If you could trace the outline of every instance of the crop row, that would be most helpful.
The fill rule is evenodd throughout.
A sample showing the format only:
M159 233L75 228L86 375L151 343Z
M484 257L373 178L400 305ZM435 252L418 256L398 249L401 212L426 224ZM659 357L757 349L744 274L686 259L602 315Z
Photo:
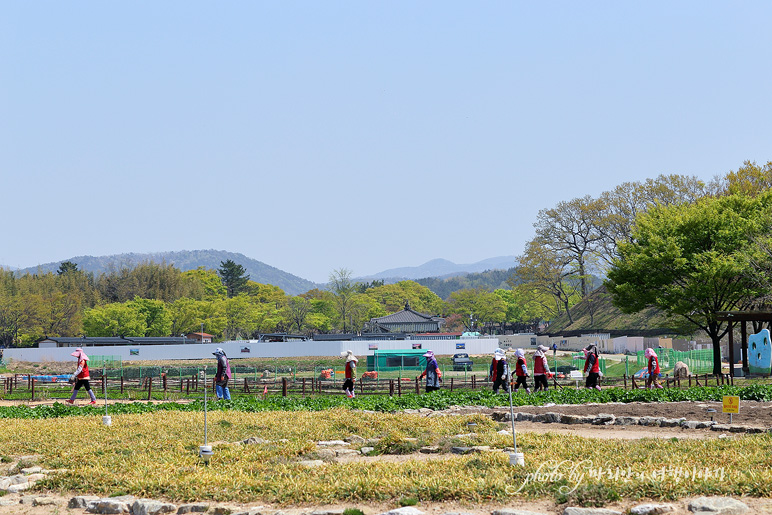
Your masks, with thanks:
M446 409L455 405L469 405L491 407L508 405L506 393L495 394L489 390L465 390L453 391L441 390L428 394L412 394L395 397L384 395L363 396L351 399L341 395L280 396L256 397L242 397L229 401L208 402L208 410L231 410L247 412L274 411L318 411L338 407L381 412L392 412L408 409L428 408L436 410ZM627 390L620 388L608 388L600 391L583 389L556 389L529 395L521 392L513 393L513 404L517 406L540 405L550 403L561 404L698 401L720 401L724 395L737 395L743 400L760 401L772 401L772 385L755 384L747 386L733 386L729 385L685 389ZM75 407L56 402L52 405L0 407L0 418L25 418L36 419L99 414L105 412L105 406ZM111 404L108 408L110 414L141 413L164 411L201 411L205 408L203 400L195 400L189 403L165 402L140 402Z

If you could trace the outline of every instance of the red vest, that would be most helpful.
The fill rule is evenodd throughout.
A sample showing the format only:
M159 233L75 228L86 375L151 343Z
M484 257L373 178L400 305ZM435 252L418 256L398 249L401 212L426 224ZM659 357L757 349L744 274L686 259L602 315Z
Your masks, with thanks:
M494 358L493 357L491 364L490 370L491 380L494 381L497 379L498 371L498 362L499 361Z
M83 366L81 371L77 376L78 379L83 379L81 380L90 379L89 371L87 361L83 359Z
M660 374L660 368L658 362L658 358L653 356L649 358L648 367L648 371L649 375L655 377Z
M351 363L354 361L347 361L345 367L345 378L348 379L353 379L353 371L351 367Z
M545 361L546 363L546 356L534 356L534 375L544 375L546 372Z
M587 355L584 371L591 373L599 373L599 358L594 352ZM590 368L589 366L590 360L590 356L594 356L595 361Z
M516 368L515 372L518 377L523 377L527 374L523 370L523 366L526 365L526 360L523 358L517 358L516 367Z

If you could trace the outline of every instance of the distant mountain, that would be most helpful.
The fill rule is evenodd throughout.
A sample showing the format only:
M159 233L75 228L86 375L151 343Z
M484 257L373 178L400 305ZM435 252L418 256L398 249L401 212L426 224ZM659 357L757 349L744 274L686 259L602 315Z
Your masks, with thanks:
M419 266L395 268L356 279L365 280L382 279L390 282L407 279L414 280L428 278L445 278L472 273L479 273L491 270L507 270L517 265L515 256L503 256L483 260L472 264L457 264L444 259L434 259Z
M220 268L221 263L229 259L244 267L251 280L263 284L269 284L277 286L290 295L296 295L318 287L322 286L278 269L239 253L214 250L185 251L150 253L133 253L103 256L99 257L87 256L79 256L16 271L19 274L58 271L61 261L70 261L77 264L80 270L97 274L108 272L109 270L135 266L144 262L165 263L170 264L183 271L195 269L201 266L216 270Z

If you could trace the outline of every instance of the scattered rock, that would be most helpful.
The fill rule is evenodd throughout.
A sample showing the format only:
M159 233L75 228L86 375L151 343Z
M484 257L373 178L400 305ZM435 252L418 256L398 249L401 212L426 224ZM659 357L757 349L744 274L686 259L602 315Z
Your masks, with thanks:
M249 437L241 442L241 443L247 445L258 444L262 444L271 443L267 440L263 439L259 437Z
M615 419L614 424L617 425L627 426L632 425L639 425L639 417L627 416L620 416Z
M716 424L712 425L711 430L715 431L719 431L730 432L732 427L732 426L724 424Z
M323 509L315 510L310 514L313 515L343 515L344 509L345 508L331 508L327 509Z
M673 419L663 418L660 422L660 426L663 427L679 427L681 424L685 419Z
M30 467L21 469L20 471L22 474L26 474L28 475L42 472L42 467L38 466L33 466L35 467Z
M458 446L460 447L452 447L451 449L451 453L456 454L469 454L475 452L475 450L471 447L462 447Z
M668 504L643 504L632 507L629 511L631 515L658 515L667 513L675 511L675 506Z
M494 510L491 515L548 515L542 512L537 512L515 509L506 508L498 510Z
M563 513L563 515L622 515L622 512L614 510L603 508L589 508L571 507L567 507Z
M349 443L342 440L331 440L329 441L321 441L317 442L318 447L319 446L327 447L336 446L347 446L351 445Z
M721 515L736 515L745 513L749 510L748 506L741 502L728 497L700 497L691 501L688 506L689 510L695 513L703 513Z
M553 423L560 423L562 415L560 413L549 412L534 416L533 420L534 422Z
M515 414L516 420L517 421L533 421L535 416L533 414L527 413L523 413L519 412ZM509 413L505 413L504 421L511 421L511 418Z
M413 507L402 507L395 509L391 510L380 515L422 515L425 513Z
M685 428L686 429L697 429L701 422L697 421L689 420L690 421L685 420L681 422L681 427Z
M60 501L54 498L45 496L34 497L32 504L34 506L55 506L61 503Z
M360 436L356 435L351 435L347 437L346 436L345 441L353 445L361 445L365 443L366 443L366 439Z
M438 446L424 446L419 449L419 452L425 454L433 454L440 453L442 449Z
M130 504L125 500L117 500L114 498L109 498L105 499L100 499L88 504L86 511L91 513L106 514L119 514L130 513Z
M198 513L203 513L209 510L209 504L203 503L191 503L187 504L180 505L177 511L177 514Z
M365 446L361 448L360 451L363 455L369 455L375 451L375 447Z
M70 499L68 503L67 507L73 509L86 509L90 502L98 501L101 498L97 496L75 496Z
M157 515L159 514L176 512L177 506L169 503L165 503L151 499L138 499L132 504L131 515Z
M336 451L332 449L323 448L317 450L313 453L319 458L323 460L328 460L336 458Z
M609 425L614 423L616 418L614 414L607 414L601 413L596 416L592 421L592 425Z

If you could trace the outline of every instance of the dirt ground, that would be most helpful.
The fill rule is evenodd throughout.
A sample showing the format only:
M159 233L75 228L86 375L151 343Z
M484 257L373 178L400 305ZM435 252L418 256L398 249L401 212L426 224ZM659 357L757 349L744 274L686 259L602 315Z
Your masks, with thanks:
M537 414L552 412L573 415L583 415L612 414L616 416L683 418L687 420L706 421L711 420L711 414L706 410L714 408L713 419L720 424L729 423L729 415L722 413L722 402L705 402L685 401L668 403L619 403L545 406L524 406L515 408L515 412L521 412ZM772 426L772 402L741 401L739 413L732 416L733 424L768 428Z
M515 499L499 503L473 504L450 501L439 503L420 503L414 507L427 515L439 515L448 514L489 515L496 510L509 509L516 509L553 515L562 515L567 505L558 505L551 501L543 500L528 500ZM252 504L248 505L232 503L222 505L234 508L233 512L245 511L260 507L263 514L290 515L310 515L315 511L321 512L351 508L358 508L366 515L377 515L399 507L393 503L370 503L353 501L349 503L334 505L295 506L274 506L262 504ZM28 494L26 504L20 504L21 495L15 494L2 497L0 501L13 501L14 504L0 506L0 515L60 515L64 513L72 515L87 515L86 510L66 508L70 497L78 494L74 493L70 496L63 496L50 493L40 492L33 496L47 496L51 505L33 506L31 500L32 494ZM738 498L750 508L747 513L772 514L772 499L750 498ZM654 504L671 504L675 510L668 512L672 515L694 515L688 509L688 504L691 498L687 498L665 503L655 502ZM653 504L649 501L622 501L609 504L603 507L625 513L632 507L643 504ZM212 513L211 506L208 513Z

